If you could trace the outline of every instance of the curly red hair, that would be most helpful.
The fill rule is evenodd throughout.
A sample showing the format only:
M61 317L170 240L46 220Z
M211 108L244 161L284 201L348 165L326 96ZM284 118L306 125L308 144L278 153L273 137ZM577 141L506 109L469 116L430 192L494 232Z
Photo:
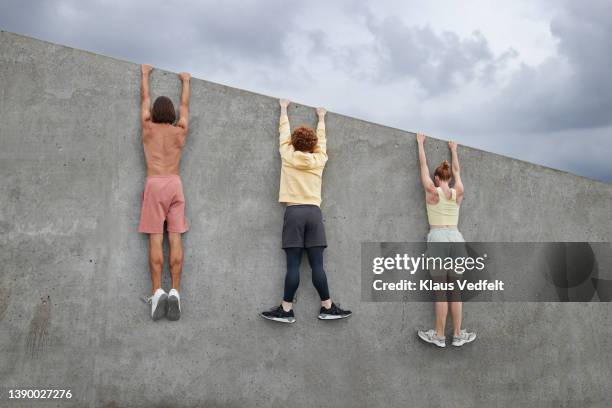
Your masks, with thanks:
M300 126L294 130L291 136L291 143L295 149L295 150L305 152L311 153L317 144L318 140L316 133L313 129L305 126Z

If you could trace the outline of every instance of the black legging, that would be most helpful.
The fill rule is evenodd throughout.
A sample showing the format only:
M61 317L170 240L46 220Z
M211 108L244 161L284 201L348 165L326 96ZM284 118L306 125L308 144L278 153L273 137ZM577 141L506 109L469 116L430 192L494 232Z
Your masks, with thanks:
M299 269L304 248L285 248L287 263L287 272L285 280L284 297L284 301L289 302L293 302L295 293L299 285ZM325 247L319 247L314 247L306 248L310 266L312 270L312 281L322 301L330 299L326 275L323 266L323 252Z

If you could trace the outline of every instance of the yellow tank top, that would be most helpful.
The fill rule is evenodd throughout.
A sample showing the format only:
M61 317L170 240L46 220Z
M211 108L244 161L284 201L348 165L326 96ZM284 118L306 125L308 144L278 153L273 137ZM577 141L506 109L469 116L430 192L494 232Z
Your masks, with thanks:
M445 225L454 226L458 226L459 208L456 199L456 190L451 188L451 198L447 199L444 193L440 187L437 187L436 190L438 194L439 200L437 204L432 204L426 203L427 212L429 224L433 226L440 226Z

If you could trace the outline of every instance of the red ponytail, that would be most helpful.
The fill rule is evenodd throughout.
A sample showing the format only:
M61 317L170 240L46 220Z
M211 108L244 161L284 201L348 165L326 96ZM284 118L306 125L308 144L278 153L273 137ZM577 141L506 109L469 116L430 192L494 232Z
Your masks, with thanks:
M445 181L451 180L452 174L449 163L446 159L435 169L434 174L434 176L437 176L440 180Z

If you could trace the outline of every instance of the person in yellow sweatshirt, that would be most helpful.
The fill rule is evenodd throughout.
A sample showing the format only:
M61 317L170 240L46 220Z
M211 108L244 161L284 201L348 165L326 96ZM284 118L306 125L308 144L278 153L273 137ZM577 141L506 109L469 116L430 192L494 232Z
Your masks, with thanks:
M327 245L321 209L321 196L322 174L328 158L326 147L325 116L326 112L325 108L317 108L318 122L316 131L306 126L300 126L291 133L287 110L290 101L281 98L280 103L281 111L279 125L279 149L282 163L279 196L279 202L286 204L282 235L282 247L286 253L287 267L282 304L262 313L261 316L269 320L287 323L294 323L293 300L299 284L299 269L302 256L305 249L312 272L312 280L321 300L321 306L318 318L322 320L334 320L349 317L352 313L348 310L343 310L330 299L326 274L323 268L323 253Z

